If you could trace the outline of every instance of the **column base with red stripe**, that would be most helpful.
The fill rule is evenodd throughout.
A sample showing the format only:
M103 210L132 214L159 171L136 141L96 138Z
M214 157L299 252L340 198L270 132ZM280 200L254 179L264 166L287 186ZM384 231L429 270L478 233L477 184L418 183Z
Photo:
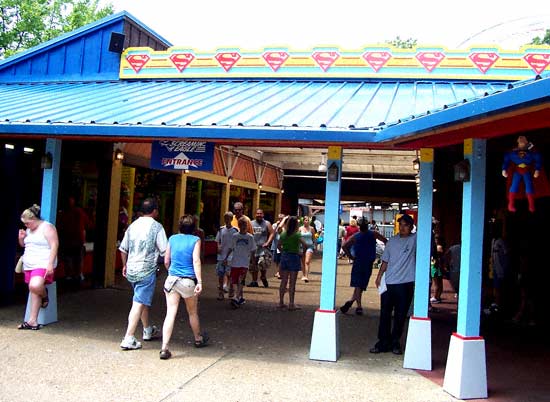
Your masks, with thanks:
M331 361L336 362L340 354L339 335L339 313L335 310L324 310L318 309L315 313L310 350L309 358L313 360Z
M407 336L406 344L403 367L405 368L423 370L432 370L432 355L431 332L431 320L427 317L416 317L414 316L410 318Z
M485 343L483 338L479 336L473 337L466 337L454 332L451 337L444 379L443 389L456 398L461 399L476 399L488 397L487 386Z

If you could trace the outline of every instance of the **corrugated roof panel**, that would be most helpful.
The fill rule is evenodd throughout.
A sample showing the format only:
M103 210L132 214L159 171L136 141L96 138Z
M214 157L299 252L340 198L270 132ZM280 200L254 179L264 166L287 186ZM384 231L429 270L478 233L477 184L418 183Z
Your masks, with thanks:
M350 127L375 128L382 122L392 122L451 104L506 88L507 83L483 83L390 81L382 82L360 81L285 81L262 80L230 81L128 81L28 84L0 84L0 119L4 121L42 123L54 122L62 124L80 123L119 124L218 126L235 126L262 127L266 125L309 128L346 129Z

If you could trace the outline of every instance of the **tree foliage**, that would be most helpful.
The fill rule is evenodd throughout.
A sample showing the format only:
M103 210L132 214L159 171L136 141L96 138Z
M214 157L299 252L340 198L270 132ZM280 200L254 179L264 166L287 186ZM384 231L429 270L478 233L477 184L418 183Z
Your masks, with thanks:
M546 29L544 37L535 37L530 44L537 45L550 45L550 29Z
M417 39L410 38L406 39L399 38L401 37L399 36L398 36L392 40L389 40L385 42L392 45L396 48L406 49L410 49L414 48L417 44Z
M8 57L17 52L34 46L58 36L63 33L68 32L113 13L113 7L110 3L104 7L100 7L99 0L0 0L0 58Z

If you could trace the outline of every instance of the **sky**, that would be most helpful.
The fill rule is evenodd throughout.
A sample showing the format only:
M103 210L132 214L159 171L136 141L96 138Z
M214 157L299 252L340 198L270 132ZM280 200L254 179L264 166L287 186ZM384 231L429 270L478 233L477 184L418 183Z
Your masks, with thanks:
M255 50L270 46L286 46L296 50L306 50L318 46L332 45L349 50L359 49L366 45L379 44L396 37L417 39L419 44L441 45L451 49L466 48L474 42L478 44L499 44L502 48L513 50L544 32L542 27L550 28L550 0L538 0L505 1L499 0L462 0L455 2L440 0L386 0L382 1L354 0L279 0L275 1L247 0L222 1L218 0L110 0L116 11L126 10L150 28L175 45L208 51L223 47L236 47L248 50ZM496 27L481 35L474 35L491 27ZM473 36L473 41L466 41Z

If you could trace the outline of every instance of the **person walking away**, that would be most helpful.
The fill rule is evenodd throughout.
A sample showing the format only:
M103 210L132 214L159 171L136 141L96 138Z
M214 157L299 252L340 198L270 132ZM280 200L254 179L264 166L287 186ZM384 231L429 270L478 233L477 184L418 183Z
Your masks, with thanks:
M344 251L342 249L343 240L345 236L346 231L342 221L343 220L339 219L338 234L337 245L337 249L338 257L339 259L343 257L343 255L345 255Z
M359 228L358 228L356 219L352 218L351 220L350 218L350 223L345 229L345 231L344 242L350 239L353 235L359 231ZM352 263L352 260L348 258L348 263Z
M216 235L217 251L218 251L217 258L217 263L216 270L218 278L218 291L219 291L217 300L221 302L224 298L224 292L230 291L229 298L233 298L233 287L230 283L231 261L228 259L228 263L224 263L224 256L228 254L228 251L231 246L233 234L238 233L238 230L231 225L231 222L233 218L233 213L229 211L224 214L225 225L219 229Z
M282 231L282 222L285 217L285 214L279 214L278 219L272 226L274 232L274 236L273 240L271 244L271 251L273 258L273 262L275 265L276 271L274 275L277 279L280 279L280 264L281 252L278 247L278 243L280 239L280 235Z
M231 299L230 303L232 308L236 309L243 305L245 301L243 292L244 282L249 266L251 260L256 250L256 244L252 235L247 232L248 224L247 218L242 215L238 222L239 226L239 232L234 234L232 238L232 243L227 255L224 258L224 263L228 265L228 260L230 256L232 257L231 262L231 281L232 285L237 285L237 290L235 293L235 297Z
M120 345L123 350L130 350L139 349L143 346L137 340L134 335L140 318L143 326L143 341L149 341L157 335L158 327L149 324L149 309L152 302L156 281L157 261L159 256L164 256L167 246L167 239L164 229L160 223L155 220L158 216L158 206L156 200L152 198L146 198L141 205L142 215L127 228L119 248L123 265L122 274L132 285L134 292L132 305L128 318L128 324L125 336Z
M18 237L19 245L25 249L22 258L25 281L28 285L31 302L30 312L28 321L22 322L17 328L21 330L38 330L42 327L38 324L38 317L40 308L47 308L49 301L46 285L54 282L54 271L57 266L57 254L59 245L59 241L56 229L54 225L40 218L40 207L35 204L29 208L24 210L20 217L21 221L25 226L27 230L19 230Z
M406 318L413 296L414 289L416 254L416 233L412 233L414 222L413 218L408 214L404 214L398 219L399 225L399 233L387 242L382 259L382 263L375 284L379 289L384 272L387 289L381 296L380 319L378 333L378 342L370 349L371 353L387 352L391 350L394 354L402 354L401 339ZM393 329L391 324L393 313Z
M342 247L345 253L353 262L351 274L350 287L354 288L352 298L345 303L340 309L342 313L346 314L355 302L356 306L355 315L363 315L362 303L361 302L362 294L367 288L372 272L374 262L376 258L376 241L377 239L385 243L388 242L386 238L378 233L368 230L369 224L365 219L359 218L359 227L360 231L352 236L344 243ZM351 251L352 246L354 249L353 257Z
M195 227L195 221L193 216L187 215L181 217L179 221L179 234L172 235L168 241L164 262L165 266L168 270L168 276L165 281L164 287L167 309L163 327L162 345L159 355L161 360L168 360L172 355L168 347L172 334L180 300L184 299L189 318L189 323L194 335L194 346L200 348L207 345L209 338L206 333L201 333L198 309L198 298L202 291L201 255L201 241L199 237L194 235Z
M309 278L308 278L310 270L311 261L314 251L314 238L315 230L310 224L310 218L306 215L303 220L303 226L299 227L299 232L304 241L306 245L302 258L302 276L301 280L307 283L309 282Z
M262 209L257 209L255 219L250 223L252 224L254 240L257 247L254 258L250 266L250 272L252 276L252 281L247 285L250 287L258 287L258 271L260 271L260 278L264 287L267 288L269 285L267 279L266 272L270 265L272 256L270 251L270 247L274 237L275 233L270 222L264 219L264 213Z
M281 262L280 266L281 282L279 288L279 303L278 307L281 309L286 308L284 301L284 296L288 283L289 297L289 302L288 307L289 311L297 310L298 308L295 303L295 290L297 277L301 267L300 245L304 250L308 247L306 242L298 229L298 220L296 216L286 217L280 225L287 228L281 234L278 246L281 251Z

